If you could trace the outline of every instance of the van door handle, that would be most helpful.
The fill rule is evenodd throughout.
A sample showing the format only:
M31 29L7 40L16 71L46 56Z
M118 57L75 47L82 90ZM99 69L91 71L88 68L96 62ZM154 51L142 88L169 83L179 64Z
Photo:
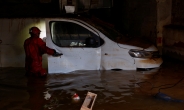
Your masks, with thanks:
M104 55L108 55L106 52Z

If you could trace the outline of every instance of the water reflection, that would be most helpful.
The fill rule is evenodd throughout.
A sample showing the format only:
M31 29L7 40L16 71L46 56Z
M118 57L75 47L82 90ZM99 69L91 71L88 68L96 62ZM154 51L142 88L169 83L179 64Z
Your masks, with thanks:
M63 105L59 106L62 108L69 109L68 107L70 104L75 107L72 109L75 110L74 108L78 108L78 110L79 110L81 106L88 91L96 93L98 95L97 98L94 109L97 109L99 106L99 110L107 108L106 106L115 104L132 103L126 98L128 97L132 97L137 89L134 88L138 87L136 83L140 81L143 81L148 78L149 75L154 74L154 71L145 72L137 71L77 71L67 74L55 74L49 75L49 79L47 81L47 87L49 88L49 92L51 93L54 98L54 96L56 97L57 95L58 100L65 103L59 103ZM73 104L71 97L73 93L78 93L82 100L77 103ZM100 107L102 106L103 108Z
M43 94L46 89L45 87L46 81L48 79L44 78L38 78L40 79L32 77L28 77L27 85L28 89L27 91L28 91L30 97L29 98L29 105L32 110L41 110L46 102L46 100L44 98L44 94Z
M28 78L24 76L24 68L4 68L0 70L1 74L0 75L0 109L5 110L11 109L14 110L76 110L80 110L81 105L82 105L88 91L92 92L97 94L97 98L93 107L93 110L184 110L184 103L179 103L169 102L161 100L154 98L154 95L160 92L168 95L171 97L179 99L184 99L184 80L181 79L184 77L183 71L184 67L183 63L180 64L176 63L177 66L173 66L173 63L166 63L160 68L148 71L77 71L66 74L50 74L45 78ZM77 93L80 97L80 101L76 101L72 100L73 93ZM167 88L165 89L159 89L161 88Z

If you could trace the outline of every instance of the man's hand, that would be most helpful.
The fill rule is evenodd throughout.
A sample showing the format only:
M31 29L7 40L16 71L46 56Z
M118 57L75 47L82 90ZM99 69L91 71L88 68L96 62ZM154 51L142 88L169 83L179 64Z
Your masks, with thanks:
M56 52L52 55L55 57L57 57L62 55L64 54Z

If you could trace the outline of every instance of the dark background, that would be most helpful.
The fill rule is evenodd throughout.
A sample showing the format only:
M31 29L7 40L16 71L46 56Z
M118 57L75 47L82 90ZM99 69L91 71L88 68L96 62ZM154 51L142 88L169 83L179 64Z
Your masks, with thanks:
M147 39L155 44L156 44L157 33L157 23L159 22L158 18L158 3L162 4L163 0L113 0L113 4L111 4L111 0L103 0L103 6L95 9L92 9L88 10L88 14L94 15L97 17L114 25L115 28L125 35L133 37L142 37ZM60 9L59 4L59 0L46 0L44 1L48 1L47 3L43 3L44 0L4 0L0 0L0 17L2 18L23 17L60 17L64 16ZM170 7L164 7L163 7L165 11L170 11L168 12L172 14L171 24L170 25L172 29L174 27L179 28L183 28L184 22L184 0L166 0L167 1L171 1L172 3L171 9ZM70 5L72 0L68 0L68 4ZM98 2L100 0L91 0L94 2ZM160 16L161 15L163 15L163 17L165 12L161 12ZM168 2L163 1L167 5ZM159 18L161 20L162 18Z

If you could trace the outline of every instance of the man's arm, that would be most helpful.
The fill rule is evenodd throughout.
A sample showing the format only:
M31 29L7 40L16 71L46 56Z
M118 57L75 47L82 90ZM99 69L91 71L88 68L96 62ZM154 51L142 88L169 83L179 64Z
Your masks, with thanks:
M43 40L39 38L39 45L41 49L43 52L43 53L47 53L47 54L55 56L55 57L63 55L62 53L59 53L55 51L55 50L50 48L46 46L46 44Z
M45 42L40 38L38 38L38 42L37 42L40 49L43 53L48 53L46 54L53 55L55 52L55 50L48 47L47 47Z

